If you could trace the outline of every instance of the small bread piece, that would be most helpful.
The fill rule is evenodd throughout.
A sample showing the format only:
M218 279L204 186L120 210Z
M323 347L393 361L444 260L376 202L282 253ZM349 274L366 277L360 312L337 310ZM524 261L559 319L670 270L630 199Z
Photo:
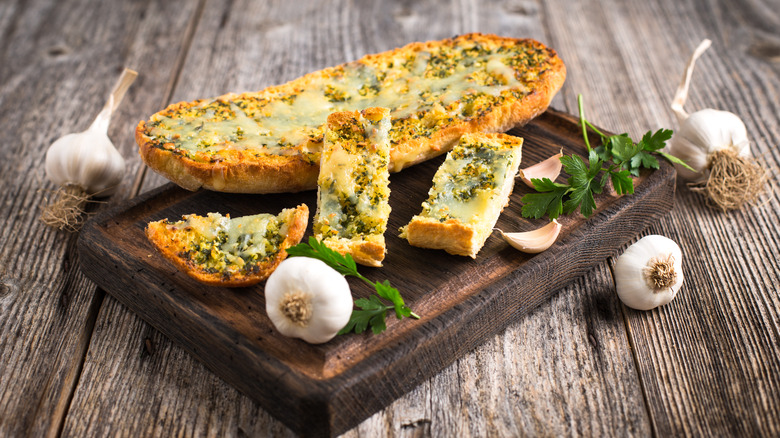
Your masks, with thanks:
M386 251L384 234L391 209L388 203L390 193L388 168L390 149L388 134L390 126L390 111L386 108L369 108L362 111L337 112L328 116L324 136L324 146L318 181L318 204L313 226L315 238L322 241L326 246L343 254L349 253L358 264L381 267Z
M214 213L203 216L192 214L183 216L182 220L172 223L166 219L149 223L146 229L146 236L165 258L172 262L177 268L197 280L209 285L228 287L250 286L266 279L287 256L286 249L300 242L308 224L308 207L303 204L293 209L284 209L279 215L263 214L234 218Z
M262 193L294 192L316 188L326 117L333 112L379 107L390 107L392 120L390 171L394 172L447 152L462 134L470 132L502 132L527 122L544 112L566 77L565 66L555 51L534 40L509 38L474 33L438 41L420 42L308 74L285 84L270 87L260 91L173 104L137 125L135 136L142 159L148 166L186 189L195 190L201 187L224 192Z
M434 176L428 199L422 203L423 211L418 215L413 217L410 223L402 229L401 237L407 239L412 246L445 250L451 254L475 257L490 234L502 210L508 203L521 160L522 139L504 134L465 134L449 154Z

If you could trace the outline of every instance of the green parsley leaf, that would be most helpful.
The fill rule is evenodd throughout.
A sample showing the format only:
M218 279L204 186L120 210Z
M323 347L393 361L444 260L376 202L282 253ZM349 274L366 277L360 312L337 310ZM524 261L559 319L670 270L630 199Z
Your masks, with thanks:
M617 163L621 164L630 160L639 150L638 146L633 141L626 133L609 137L607 145L607 148L611 150L612 155Z
M609 172L610 177L614 188L616 192L620 195L627 194L634 194L634 188L633 181L631 178L631 171L623 169L625 170L615 171Z
M562 202L563 196L571 189L568 185L556 183L547 178L539 179L530 179L539 193L533 193L527 194L520 200L523 202L522 215L527 218L531 217L536 219L540 218L546 214L552 219L559 217L563 210Z
M651 152L655 152L659 151L665 147L667 141L671 139L673 132L672 130L664 129L660 129L653 134L652 131L648 131L642 138L639 143L640 150Z
M286 249L287 254L292 257L301 256L319 259L344 276L355 276L374 288L378 297L373 295L368 299L359 299L355 301L355 305L363 310L354 310L347 324L338 334L350 333L353 329L356 333L361 333L370 325L374 333L380 333L386 329L385 319L387 310L394 309L397 318L410 317L420 319L404 302L399 290L391 286L388 280L381 282L372 282L358 272L356 263L350 254L343 255L329 248L311 235L306 243L301 243ZM380 301L378 296L391 302L393 306L387 306Z
M392 309L392 306L386 306L375 296L373 295L368 298L363 298L355 300L355 305L362 310L353 310L351 317L346 326L339 331L338 334L346 334L351 332L362 333L370 326L373 333L378 334L386 329L385 319L387 310Z

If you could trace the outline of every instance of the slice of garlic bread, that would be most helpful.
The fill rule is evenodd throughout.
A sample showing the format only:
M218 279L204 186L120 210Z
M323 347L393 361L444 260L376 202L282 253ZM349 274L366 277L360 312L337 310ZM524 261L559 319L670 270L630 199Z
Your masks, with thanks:
M411 222L401 230L401 237L407 239L412 246L445 250L449 253L475 258L490 234L501 212L508 202L520 164L522 139L504 134L467 134L462 136L459 142L448 155L434 176L428 199L422 203L422 212L412 218Z
M279 215L263 214L233 218L216 213L209 213L205 216L192 214L183 216L181 221L171 222L166 219L149 223L146 229L147 237L166 259L170 261L179 269L197 280L209 285L229 287L250 286L266 279L287 256L285 249L300 242L308 224L308 207L302 204L296 208L284 209Z
M388 134L390 127L390 110L386 108L369 108L362 111L349 111L332 113L327 119L318 183L318 205L313 227L315 237L329 247L343 254L349 253L357 263L369 266L381 267L386 251L384 234L390 212L389 199L389 164L390 144Z

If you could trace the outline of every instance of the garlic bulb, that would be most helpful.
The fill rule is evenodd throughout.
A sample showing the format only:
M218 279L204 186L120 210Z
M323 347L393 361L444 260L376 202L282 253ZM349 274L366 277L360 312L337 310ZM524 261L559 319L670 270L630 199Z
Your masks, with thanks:
M109 97L107 103L87 130L79 133L68 134L55 141L47 151L45 165L47 177L60 187L71 184L79 186L89 195L107 195L112 193L121 180L125 167L124 160L112 143L107 134L111 116L120 103L129 87L137 76L136 72L126 68Z
M678 165L677 166L678 173L684 178L695 182L701 182L707 179L713 159L715 153L722 150L730 150L744 157L750 157L751 153L745 125L739 117L730 112L711 109L706 109L695 112L683 121L679 129L672 138L667 152L686 162L695 172Z
M313 344L324 343L331 339L348 323L353 307L353 301L349 286L345 278L322 261L306 257L294 257L283 260L267 280L265 288L266 306L267 314L278 331L285 336L299 338Z
M121 101L129 87L138 75L135 71L125 69L113 90L106 104L88 129L82 132L65 135L54 142L47 151L45 159L45 169L48 179L59 187L53 202L46 207L42 213L41 220L48 225L61 229L77 230L80 224L84 206L89 197L97 195L104 196L112 194L120 183L125 171L125 161L111 142L107 134L111 116Z
M677 171L681 176L692 181L694 191L705 193L709 204L723 211L738 209L747 203L754 203L763 192L768 178L768 171L752 157L745 125L738 116L730 112L711 109L704 109L688 115L683 107L687 98L689 85L696 59L712 44L706 38L696 49L689 60L684 76L678 88L671 106L676 115L681 126L666 148L666 152L684 161L694 170L692 171L676 163Z
M514 248L522 252L533 254L540 253L550 248L556 241L562 227L554 218L550 223L542 227L532 231L512 233L506 233L498 228L498 230L504 240Z
M125 168L125 161L114 146L107 135L113 100L111 97L108 103L87 130L79 133L68 134L55 141L49 148L46 154L45 167L47 177L57 186L75 185L79 187L87 194L110 195L121 181Z
M682 263L682 253L678 245L672 240L666 237L658 235L649 235L641 239L632 245L618 258L614 268L614 277L617 293L622 302L629 307L639 310L649 310L668 303L674 298L681 287L683 282Z

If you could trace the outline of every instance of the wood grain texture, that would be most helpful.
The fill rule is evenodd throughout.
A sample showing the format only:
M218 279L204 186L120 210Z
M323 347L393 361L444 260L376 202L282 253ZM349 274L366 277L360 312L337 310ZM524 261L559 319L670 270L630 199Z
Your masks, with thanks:
M442 38L470 31L534 37L557 49L568 66L568 82L552 106L576 113L576 93L584 93L588 118L609 129L637 134L660 127L677 128L668 106L689 53L704 36L715 42L697 65L687 110L709 107L732 110L746 121L754 153L767 159L775 185L779 182L780 44L777 0L704 1L530 0L394 2L206 2L200 19L192 2L101 3L8 0L0 4L0 129L13 140L0 147L0 206L0 355L0 435L57 433L62 406L66 406L65 436L138 434L151 431L161 435L285 436L290 431L109 297L92 300L94 288L74 269L73 242L40 227L35 220L45 184L40 165L46 145L63 131L83 128L96 113L116 77L103 72L121 68L131 57L142 76L130 92L110 130L113 141L138 169L131 133L133 124L172 101L256 88L293 78L302 73L416 40ZM777 200L733 214L715 213L680 183L674 211L649 231L675 238L685 253L686 285L673 304L652 312L624 310L615 298L607 263L598 267L544 305L346 434L350 436L446 436L504 431L530 435L777 435L780 426L779 339ZM150 172L138 175L144 191L166 182ZM86 54L94 51L123 61L107 65ZM134 180L130 177L113 203L128 197ZM34 111L19 111L19 101L34 102ZM69 297L66 311L59 308L58 294ZM88 330L89 315L95 315L97 331ZM145 352L146 338L154 342L151 355ZM58 79L65 87L42 86ZM179 55L186 67L176 72ZM191 46L187 34L196 29Z
M765 205L726 215L709 209L702 198L680 183L675 210L649 232L666 235L681 244L687 281L674 303L646 313L624 308L629 338L648 405L653 433L661 437L682 434L720 436L777 434L780 406L778 305L777 288L778 266L776 229L778 204L776 196L767 197ZM619 126L635 135L655 126L677 127L668 107L691 50L705 37L713 39L713 46L698 62L686 108L689 112L709 107L732 111L745 120L755 156L766 158L770 166L777 168L778 121L778 60L764 55L780 45L766 31L772 22L777 30L778 19L776 2L741 2L734 19L723 14L726 3L710 8L696 2L642 3L604 2L598 6L603 21L583 20L575 33L568 26L556 26L554 34L562 40L561 55L571 69L581 73L567 78L569 90L586 90L590 117L612 130ZM602 43L604 58L576 57L581 53L595 53L584 46L594 39L583 36L601 33L608 39ZM602 79L616 74L626 79L617 86ZM550 2L550 8L563 7L564 2ZM757 28L745 24L752 19Z
M157 45L167 41L150 38L161 30L161 25L174 29L176 23L145 20L145 4L140 3L115 5L85 1L59 2L2 2L0 65L0 114L5 141L0 149L0 172L3 190L0 194L0 308L0 436L55 436L60 431L81 373L84 358L103 296L79 271L75 247L75 237L53 231L38 221L42 205L54 186L45 180L42 163L48 146L61 135L86 129L99 111L123 67L130 66L144 71L115 115L109 134L124 157L135 154L132 133L123 129L129 120L134 120L154 107L150 105L157 76L149 66L156 63L162 71L171 50ZM131 160L130 170L113 202L126 197L139 162ZM180 43L168 40L169 47L175 51Z

